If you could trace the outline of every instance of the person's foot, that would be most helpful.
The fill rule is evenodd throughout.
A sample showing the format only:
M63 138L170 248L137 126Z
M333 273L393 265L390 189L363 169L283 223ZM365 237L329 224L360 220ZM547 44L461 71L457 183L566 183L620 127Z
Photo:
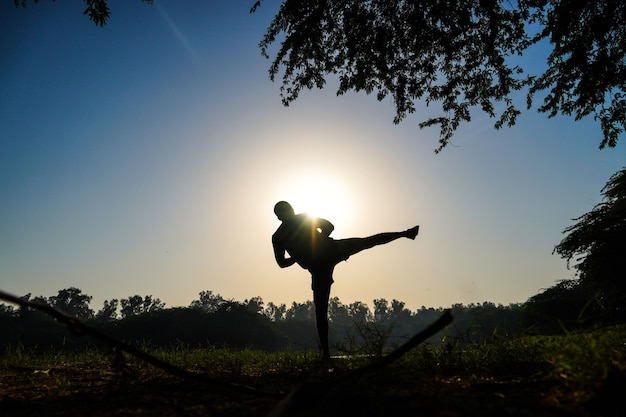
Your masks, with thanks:
M407 238L414 240L418 234L419 230L419 226L420 225L416 226L407 230L406 232L407 236Z

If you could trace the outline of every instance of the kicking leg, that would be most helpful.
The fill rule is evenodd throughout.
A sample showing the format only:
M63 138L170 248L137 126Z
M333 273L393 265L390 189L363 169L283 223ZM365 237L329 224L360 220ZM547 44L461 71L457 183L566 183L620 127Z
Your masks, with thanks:
M363 250L372 248L373 247L389 243L400 238L408 238L414 240L419 231L419 226L414 227L401 232L392 232L382 233L363 238L356 238L342 239L337 241L338 244L343 256L345 256L344 260L353 255Z

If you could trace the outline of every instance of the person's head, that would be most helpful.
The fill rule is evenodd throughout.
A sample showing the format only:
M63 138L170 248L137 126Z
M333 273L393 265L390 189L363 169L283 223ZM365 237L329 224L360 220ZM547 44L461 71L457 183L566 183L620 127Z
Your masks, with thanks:
M286 219L295 215L294 209L293 208L288 202L284 201L279 201L274 207L274 212L278 219L282 221Z

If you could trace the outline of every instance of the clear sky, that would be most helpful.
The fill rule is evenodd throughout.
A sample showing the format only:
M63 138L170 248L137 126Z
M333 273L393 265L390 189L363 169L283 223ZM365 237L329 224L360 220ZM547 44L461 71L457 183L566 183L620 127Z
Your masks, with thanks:
M346 304L359 300L371 306L373 298L398 299L412 309L489 301L505 304L524 301L559 280L573 277L564 260L551 253L566 227L600 201L600 191L611 175L626 165L625 144L599 151L600 129L592 119L579 122L563 117L549 119L533 110L522 115L514 128L495 131L493 121L479 115L459 129L450 146L436 156L438 130L420 130L417 125L436 109L422 109L399 125L393 125L393 103L354 92L337 98L331 82L327 89L304 92L290 108L281 106L278 84L268 80L269 61L260 55L258 44L278 4L266 1L256 14L247 13L253 1L202 1L158 0L151 7L138 1L111 2L112 19L104 28L97 27L82 14L83 3L42 1L23 9L2 1L0 11L0 289L18 295L56 295L58 290L73 286L94 297L91 308L99 310L104 300L151 294L171 306L187 306L204 289L239 301L256 296L278 304L311 299L309 274L296 266L281 270L272 258L271 235L279 224L272 212L275 201L290 200L297 212L310 212L335 223L334 237L343 238L404 229L420 223L420 236L414 241L404 239L357 255L337 267L332 294Z

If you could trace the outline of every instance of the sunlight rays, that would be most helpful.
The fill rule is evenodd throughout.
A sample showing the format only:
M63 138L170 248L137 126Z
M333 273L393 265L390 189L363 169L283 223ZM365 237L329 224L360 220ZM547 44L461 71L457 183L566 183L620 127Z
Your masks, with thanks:
M326 218L344 233L352 227L359 217L358 209L348 185L344 183L340 176L336 173L309 168L296 172L278 186L284 196L283 199L291 203L296 212L304 212L312 216Z

